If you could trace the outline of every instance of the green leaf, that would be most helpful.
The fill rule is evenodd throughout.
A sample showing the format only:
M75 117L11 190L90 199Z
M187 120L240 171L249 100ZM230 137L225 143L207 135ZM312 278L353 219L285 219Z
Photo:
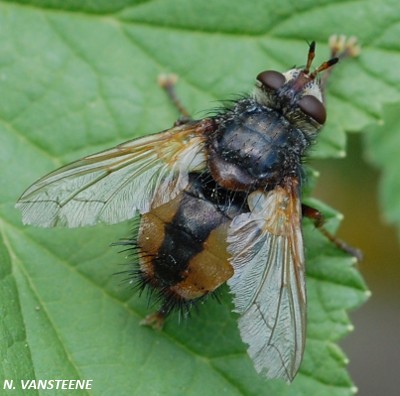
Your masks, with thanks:
M382 170L382 176L380 184L380 196L385 216L387 222L395 225L400 229L400 167L398 155L400 144L400 123L398 115L400 103L395 103L387 104L384 108L383 116L381 122L370 125L366 130L367 152L369 158L376 166Z
M361 56L336 66L328 91L328 122L312 155L320 157L342 156L345 151L345 131L358 131L379 118L383 101L400 100L398 69L400 65L397 18L400 8L397 1L328 2L303 0L299 2L218 0L208 2L180 0L95 2L44 0L3 1L0 5L0 165L3 189L0 196L1 322L1 379L93 379L93 390L76 394L196 395L224 393L231 395L351 395L355 389L346 371L346 358L334 343L351 329L346 311L359 305L367 298L366 288L351 259L331 245L309 223L305 224L309 301L307 345L303 365L293 384L289 386L279 381L267 381L256 375L239 336L228 292L223 293L222 304L209 300L192 319L179 324L173 317L161 333L139 326L139 322L148 312L145 298L138 298L114 273L120 271L125 258L107 245L130 233L131 224L74 230L46 230L22 226L19 213L13 208L17 198L33 181L62 164L134 137L168 128L177 115L156 82L159 72L176 72L179 76L178 94L194 115L200 117L218 105L217 101L250 91L256 74L265 69L283 70L305 62L308 40L318 40L316 64L328 58L327 39L333 33L357 35L364 48ZM333 230L339 222L336 213L322 206L329 219L328 226ZM18 389L7 394L23 394Z

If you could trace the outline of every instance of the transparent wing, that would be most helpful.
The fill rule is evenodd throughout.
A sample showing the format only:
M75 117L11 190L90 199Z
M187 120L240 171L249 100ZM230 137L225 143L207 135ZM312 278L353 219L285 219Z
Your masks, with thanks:
M206 119L183 124L161 133L126 142L111 149L89 156L56 170L39 180L26 190L17 202L16 207L22 210L23 223L46 227L62 226L75 227L93 225L99 222L116 223L133 217L137 210L142 213L148 212L151 206L158 206L176 196L188 184L188 173L205 167L204 142L204 133L210 126L210 121Z
M234 276L227 282L234 296L235 310L240 314L239 323L240 334L244 342L248 344L248 353L252 360L257 371L268 378L280 378L290 382L296 374L302 359L305 341L306 311L306 302L303 245L301 227L301 208L298 181L294 179L288 179L285 186L276 188L268 192L255 192L249 195L248 201L251 212L240 215L233 219L228 234L228 250L231 255L231 263L234 269Z

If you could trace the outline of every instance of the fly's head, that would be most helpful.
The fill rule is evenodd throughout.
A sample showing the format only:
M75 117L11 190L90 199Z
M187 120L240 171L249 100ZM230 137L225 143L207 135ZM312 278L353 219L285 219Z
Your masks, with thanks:
M323 63L313 71L310 71L311 65L315 55L315 42L312 42L309 49L307 63L304 68L294 68L282 73L272 70L264 71L258 74L256 87L254 95L255 99L261 104L270 108L274 109L287 119L292 126L299 129L304 133L306 138L312 140L325 123L326 119L326 111L323 92L324 85L318 77L319 73L330 68L338 62L338 58L335 57Z

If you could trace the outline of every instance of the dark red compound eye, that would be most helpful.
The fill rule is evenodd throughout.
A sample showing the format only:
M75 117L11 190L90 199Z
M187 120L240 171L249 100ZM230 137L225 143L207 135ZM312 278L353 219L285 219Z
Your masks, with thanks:
M258 74L257 79L259 81L266 87L271 89L276 90L282 87L286 81L286 80L283 74L276 71L265 71Z
M320 124L324 124L326 120L326 110L324 104L320 102L317 98L311 95L306 95L302 97L298 103L299 108L307 115L316 121Z

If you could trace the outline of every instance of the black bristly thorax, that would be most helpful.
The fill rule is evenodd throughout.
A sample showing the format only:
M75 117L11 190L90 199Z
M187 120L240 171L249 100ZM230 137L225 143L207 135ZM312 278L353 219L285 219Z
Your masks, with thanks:
M287 176L298 176L302 156L311 143L300 129L296 127L284 117L279 109L274 109L262 105L252 98L246 98L238 101L233 108L219 115L216 119L217 129L209 138L207 143L208 155L208 164L212 175L218 184L229 190L250 191L261 187L271 189L280 184Z

